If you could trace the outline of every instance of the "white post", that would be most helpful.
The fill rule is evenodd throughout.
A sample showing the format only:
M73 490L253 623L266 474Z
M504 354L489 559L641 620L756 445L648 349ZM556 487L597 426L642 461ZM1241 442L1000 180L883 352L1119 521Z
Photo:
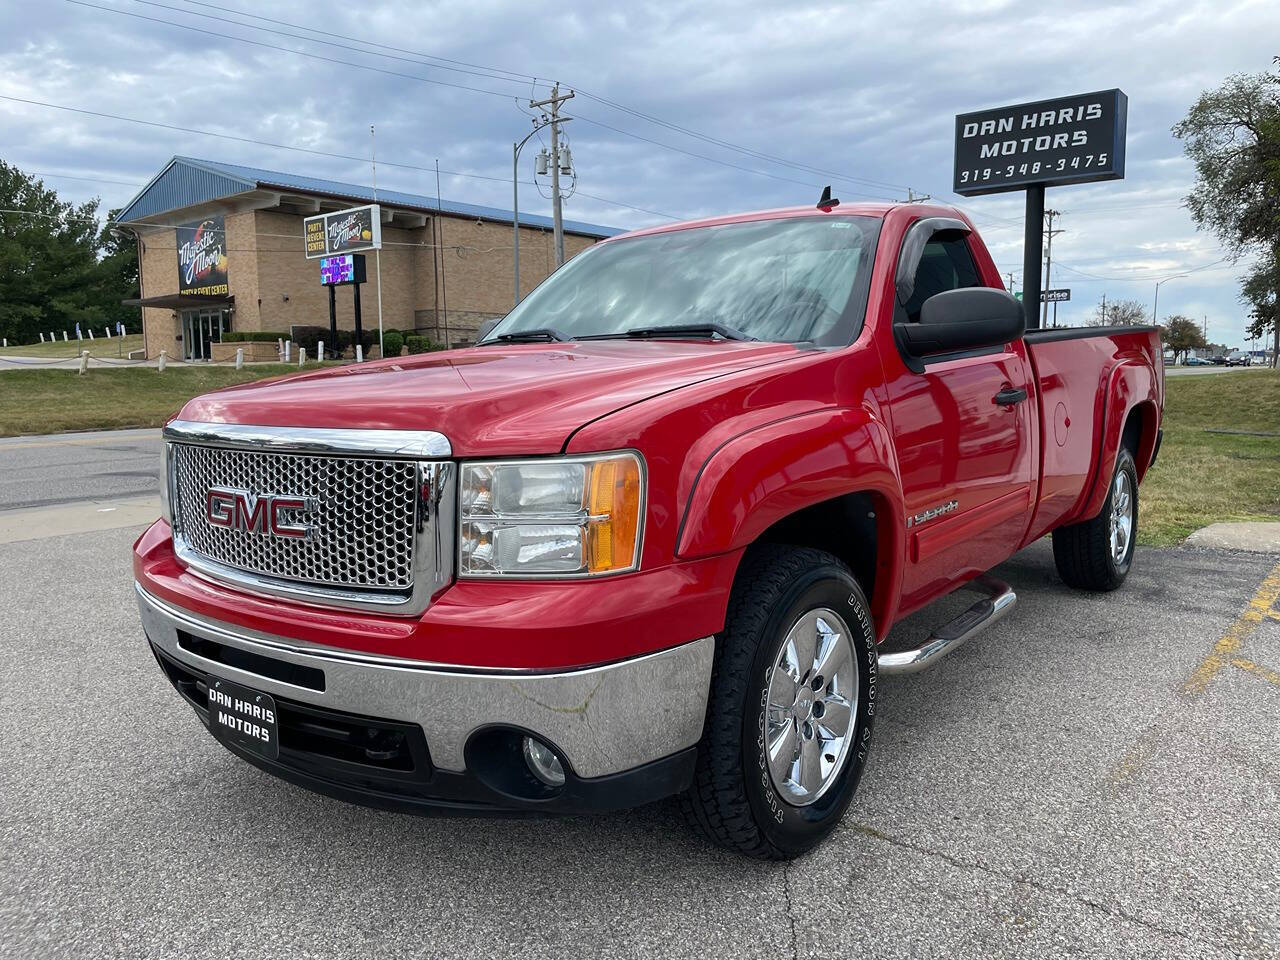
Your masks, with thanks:
M284 342L283 338L278 338L278 359L283 361L284 355Z
M112 337L110 326L105 326L104 329L105 336L109 339Z
M3 348L7 348L8 344L7 343L7 337L3 339Z
M40 332L39 334L41 343L45 342L44 332Z
M243 367L244 359L244 348L237 348L235 358L235 369L240 371Z
M86 373L88 368L88 360L90 354L88 350L82 350L81 352L78 372L82 375Z
M291 359L291 350L292 344L291 340L286 340L284 344L284 362L289 363Z
M357 363L363 363L363 355L362 344L356 342L355 349L355 355Z
M63 333L63 342L68 342L68 338L67 331L65 330L61 333Z
M323 361L325 354L324 349L325 345L323 340L318 341L317 354L317 362Z
M95 339L93 329L89 327L88 334L89 332L89 337L91 341Z
M162 374L165 370L167 351L162 349L159 353L157 371Z

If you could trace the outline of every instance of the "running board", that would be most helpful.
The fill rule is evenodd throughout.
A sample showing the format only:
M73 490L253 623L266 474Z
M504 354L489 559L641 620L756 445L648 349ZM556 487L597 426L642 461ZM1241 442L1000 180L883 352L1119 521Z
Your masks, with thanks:
M982 592L985 596L954 619L934 631L921 647L910 650L881 654L878 659L878 670L881 675L903 675L917 673L934 664L948 653L1001 619L1017 602L1016 594L1007 583L988 576L980 576L960 588Z

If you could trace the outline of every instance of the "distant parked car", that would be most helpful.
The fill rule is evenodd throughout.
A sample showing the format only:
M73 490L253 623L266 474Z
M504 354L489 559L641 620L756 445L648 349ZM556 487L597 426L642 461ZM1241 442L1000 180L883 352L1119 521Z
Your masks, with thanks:
M1252 360L1252 355L1244 354L1228 357L1225 362L1227 367L1242 366L1251 366Z
M1201 357L1191 356L1184 361L1184 366L1199 366L1212 365L1211 361Z
M1215 365L1225 365L1227 361L1226 355L1218 355L1210 358L1210 362Z

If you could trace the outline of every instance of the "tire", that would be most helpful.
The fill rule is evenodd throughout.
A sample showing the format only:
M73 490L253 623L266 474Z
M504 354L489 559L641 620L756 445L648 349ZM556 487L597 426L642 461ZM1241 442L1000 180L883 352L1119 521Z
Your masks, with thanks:
M1138 488L1135 462L1129 449L1121 447L1107 497L1099 514L1093 519L1054 530L1052 537L1055 563L1062 580L1073 588L1102 592L1115 590L1123 583L1131 568L1138 529ZM1129 523L1123 537L1123 549L1119 545L1119 532L1113 533L1115 525L1123 526L1123 517L1127 513Z
M725 631L718 635L703 739L699 745L693 784L680 802L690 824L714 842L752 857L776 860L794 858L815 846L835 829L854 794L870 748L875 710L877 655L874 629L868 600L848 568L834 556L812 549L763 544L747 553L731 593ZM774 768L769 763L768 745L778 748ZM789 766L795 780L773 769ZM827 738L843 725L844 738ZM780 708L776 705L793 696L793 706Z

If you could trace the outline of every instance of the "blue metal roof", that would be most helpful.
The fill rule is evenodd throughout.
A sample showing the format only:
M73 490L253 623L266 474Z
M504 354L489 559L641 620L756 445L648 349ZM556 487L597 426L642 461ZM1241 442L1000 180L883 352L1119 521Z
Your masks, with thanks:
M372 188L355 184L180 156L176 156L125 206L117 222L130 222L260 188L274 188L369 203L375 200ZM433 197L380 189L376 200L389 206L511 223L514 216L510 210L454 201L438 201ZM623 233L621 229L566 219L563 228L568 232L595 237L608 237ZM520 224L551 229L552 218L521 212Z

